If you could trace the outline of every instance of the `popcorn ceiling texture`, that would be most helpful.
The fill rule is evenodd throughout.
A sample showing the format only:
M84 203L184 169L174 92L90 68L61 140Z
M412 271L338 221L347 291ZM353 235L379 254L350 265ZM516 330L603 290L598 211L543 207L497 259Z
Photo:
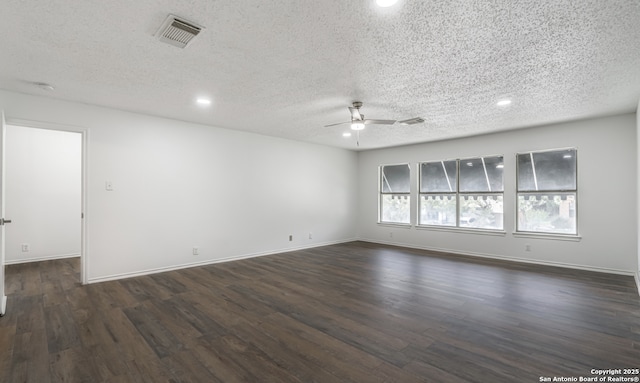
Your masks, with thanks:
M362 113L368 118L389 119L425 118L426 123L410 126L368 126L361 134L361 149L374 148L445 139L569 120L635 111L640 95L640 0L447 1L401 0L394 8L376 8L374 0L321 0L315 1L283 0L204 0L72 1L38 2L19 0L4 0L0 14L0 88L15 91L89 103L221 127L353 149L356 139L341 137L347 126L324 128L326 124L348 121L351 101L363 101ZM185 50L161 43L153 36L169 12L207 27ZM199 108L192 103L198 95L211 95L214 104L208 109ZM45 92L29 83L41 81L55 85L55 92ZM503 97L514 100L510 106L500 109L494 104Z

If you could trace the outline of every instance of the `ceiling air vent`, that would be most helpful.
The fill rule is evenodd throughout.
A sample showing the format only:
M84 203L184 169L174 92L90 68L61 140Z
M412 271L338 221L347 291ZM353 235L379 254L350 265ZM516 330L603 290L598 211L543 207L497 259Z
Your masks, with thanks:
M418 117L414 118L413 118L405 120L399 121L400 124L405 125L412 125L422 123L426 121L422 118Z
M193 40L193 39L205 28L194 23L170 14L159 29L156 36L159 40L178 47L183 48L187 47Z

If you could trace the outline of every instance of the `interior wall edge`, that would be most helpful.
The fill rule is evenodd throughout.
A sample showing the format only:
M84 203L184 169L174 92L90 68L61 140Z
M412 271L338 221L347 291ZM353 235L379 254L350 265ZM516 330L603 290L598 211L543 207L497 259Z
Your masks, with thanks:
M144 270L128 273L124 273L98 277L94 278L88 278L87 284L91 284L142 276L166 272L195 267L205 266L220 263L224 263L259 257L271 255L288 253L303 250L357 241L357 237L348 239L318 243L312 245L295 247L240 255L229 257L207 260L199 262L188 263Z
M455 249L451 249L423 246L397 242L386 241L364 238L358 240L365 242L402 247L412 249L431 251L450 254L498 260L502 260L510 262L532 264L581 270L612 274L630 276L635 276L637 285L639 281L638 273L631 270L624 270L608 268L589 266L567 263L548 261L543 261L534 259L504 256L500 255L474 252L462 251Z
M638 289L638 293L640 296L640 271L639 271L634 274L634 278L636 283L636 285Z

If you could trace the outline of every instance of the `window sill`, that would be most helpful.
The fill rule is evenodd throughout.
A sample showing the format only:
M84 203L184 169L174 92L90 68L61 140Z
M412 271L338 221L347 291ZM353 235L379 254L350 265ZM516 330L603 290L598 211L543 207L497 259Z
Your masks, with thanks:
M514 237L519 238L542 239L553 240L568 241L572 241L576 242L581 241L582 237L578 235L557 234L549 233L535 233L517 232L512 234Z
M411 229L413 225L409 224L400 223L384 222L378 222L377 224L378 226L389 227L399 228L406 229Z
M457 233L474 234L478 235L501 236L505 236L507 231L501 230L478 229L470 228L456 227L434 226L426 226L416 226L416 229L420 230L437 231Z

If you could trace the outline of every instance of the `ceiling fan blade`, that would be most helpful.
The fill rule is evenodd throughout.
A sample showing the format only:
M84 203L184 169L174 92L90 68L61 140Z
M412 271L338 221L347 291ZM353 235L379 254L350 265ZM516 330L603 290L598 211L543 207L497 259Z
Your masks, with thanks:
M392 125L396 123L396 120L385 120L371 119L367 119L363 121L363 122L368 125L374 124L381 125Z
M426 121L422 118L420 117L416 117L410 119L398 121L399 124L404 125L412 125L422 123Z
M363 118L364 117L360 114L359 109L352 107L348 107L348 110L349 108L353 120L362 120Z
M348 122L343 122L332 124L326 125L323 127L330 127L346 124L351 124L351 121L346 121Z

